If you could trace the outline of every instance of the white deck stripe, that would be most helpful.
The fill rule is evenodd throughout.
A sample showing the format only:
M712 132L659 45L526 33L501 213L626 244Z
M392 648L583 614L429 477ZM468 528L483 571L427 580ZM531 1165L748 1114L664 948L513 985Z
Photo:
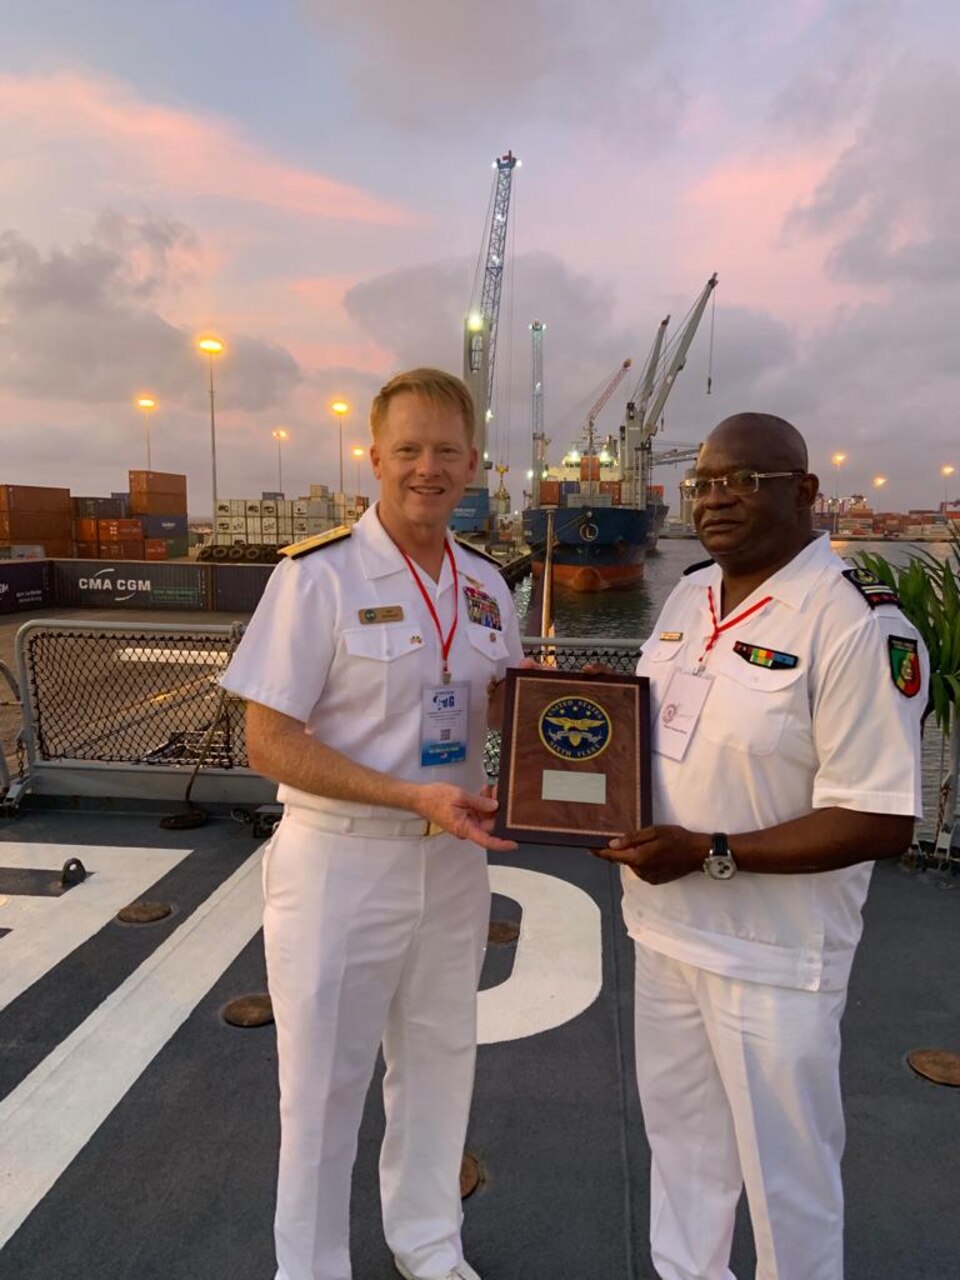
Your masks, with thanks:
M2 1009L111 920L120 909L139 898L191 852L187 849L136 848L38 843L6 843L0 846L0 865L22 869L51 869L53 881L68 858L79 857L91 876L59 897L43 897L9 894L0 901L0 927L11 929L0 948L0 1005Z
M506 982L480 992L478 1002L478 1044L492 1044L538 1034L568 1022L588 1008L600 993L602 981L602 937L600 909L584 891L557 877L516 867L498 866L490 868L491 889L520 903L524 914L512 974Z
M132 974L0 1104L0 1249L47 1193L153 1059L260 927L262 915L260 848Z

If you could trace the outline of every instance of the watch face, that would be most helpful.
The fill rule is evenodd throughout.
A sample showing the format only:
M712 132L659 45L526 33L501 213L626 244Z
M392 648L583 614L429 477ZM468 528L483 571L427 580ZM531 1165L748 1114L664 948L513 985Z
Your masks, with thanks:
M707 873L710 877L719 880L726 880L732 878L736 871L736 864L730 856L712 855L706 859L704 866Z

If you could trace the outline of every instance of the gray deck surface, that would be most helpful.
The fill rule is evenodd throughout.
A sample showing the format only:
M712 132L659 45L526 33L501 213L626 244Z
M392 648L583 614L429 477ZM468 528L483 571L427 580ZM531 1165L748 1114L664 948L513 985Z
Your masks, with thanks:
M265 987L260 933L225 966L188 1017L153 1057L0 1252L1 1280L270 1280L273 1274L271 1220L278 1132L274 1029L236 1030L219 1016L229 998ZM525 1038L481 1045L469 1147L482 1161L486 1181L464 1205L467 1254L485 1280L639 1280L654 1276L646 1249L648 1158L632 1077L632 950L620 923L617 873L580 851L531 848L493 862L557 876L585 892L600 908L603 990L590 1007L563 1025ZM876 872L845 1022L844 1082L847 1100L847 1280L945 1280L960 1275L960 1091L933 1085L915 1076L903 1059L916 1046L960 1050L960 880L884 864ZM81 857L96 874L99 848L118 847L134 860L142 848L188 848L189 855L141 896L169 900L175 912L157 925L133 926L108 921L0 1012L0 1097L7 1097L248 859L258 846L248 827L221 817L194 831L167 832L152 813L134 814L25 808L0 826L0 866L11 864L18 847L49 843ZM395 1275L380 1230L375 1170L382 1115L375 1080L363 1125L354 1189L353 1250L355 1280L388 1280ZM482 986L509 982L518 944L490 948ZM735 1241L733 1269L741 1280L754 1274L749 1226L742 1220ZM497 896L494 915L521 918L521 905ZM0 905L0 974L10 937ZM83 884L59 900L79 905Z

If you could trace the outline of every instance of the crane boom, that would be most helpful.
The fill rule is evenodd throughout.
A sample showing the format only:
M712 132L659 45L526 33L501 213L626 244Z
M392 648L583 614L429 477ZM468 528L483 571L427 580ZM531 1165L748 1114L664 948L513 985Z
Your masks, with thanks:
M479 266L470 307L465 323L463 375L473 397L477 413L477 432L475 440L481 459L484 453L486 424L490 417L493 394L497 335L513 174L519 160L509 151L494 162L496 173L488 223L484 230L485 251L481 253L482 271Z
M626 406L627 419L643 421L646 408L654 389L656 373L660 361L663 344L670 319L668 314L660 323L643 376Z
M683 368L687 354L711 295L718 282L717 274L715 272L708 281L693 308L685 326L681 333L669 364L643 419L643 430L644 438L649 438L657 434L660 417L677 375Z

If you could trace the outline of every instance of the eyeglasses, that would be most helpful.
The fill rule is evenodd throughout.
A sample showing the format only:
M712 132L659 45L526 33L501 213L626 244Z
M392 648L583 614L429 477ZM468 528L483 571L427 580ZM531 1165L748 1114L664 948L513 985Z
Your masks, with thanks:
M715 477L700 477L686 478L681 481L679 487L684 496L699 498L706 497L712 490L714 486L719 486L732 495L748 495L759 491L759 481L774 478L799 477L807 474L801 470L762 472L744 469Z

